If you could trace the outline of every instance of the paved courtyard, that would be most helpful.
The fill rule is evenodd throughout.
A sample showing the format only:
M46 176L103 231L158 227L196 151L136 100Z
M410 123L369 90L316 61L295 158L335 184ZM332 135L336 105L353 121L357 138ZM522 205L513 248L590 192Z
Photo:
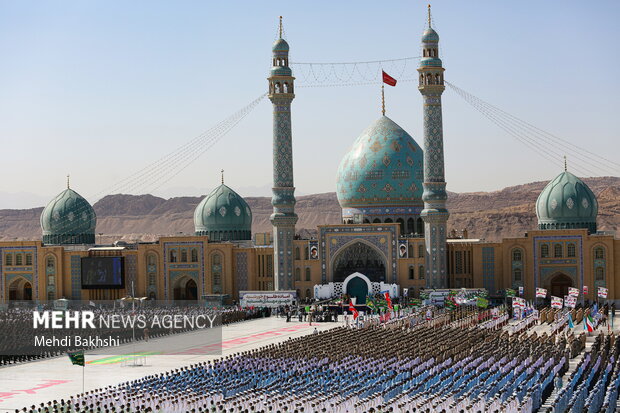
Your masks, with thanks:
M129 345L119 347L117 355L86 354L87 365L84 370L84 387L85 391L107 386L203 361L219 358L221 355L212 355L212 346L213 335L206 330L183 334L183 348L175 350L174 355L146 355L146 364L133 367L134 361L122 355L146 350L139 343L136 347ZM82 392L82 367L72 365L68 357L65 356L0 368L0 413L51 400L64 398ZM283 341L291 337L297 337L312 333L316 327L319 331L333 328L344 323L320 323L311 325L294 321L287 324L284 318L271 317L232 324L222 328L222 355L244 351ZM174 340L177 347L180 336L175 336ZM136 365L142 363L145 359L137 359Z

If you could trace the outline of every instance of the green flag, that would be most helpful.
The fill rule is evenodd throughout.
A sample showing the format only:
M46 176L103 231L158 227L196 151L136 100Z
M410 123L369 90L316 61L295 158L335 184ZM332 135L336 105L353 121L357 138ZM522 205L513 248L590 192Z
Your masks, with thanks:
M482 308L487 308L488 304L488 300L482 297L478 297L477 300L477 307Z
M85 366L84 350L80 350L78 351L72 352L68 352L67 354L71 361L73 365Z
M512 289L506 289L506 297L515 297L516 295L516 291Z

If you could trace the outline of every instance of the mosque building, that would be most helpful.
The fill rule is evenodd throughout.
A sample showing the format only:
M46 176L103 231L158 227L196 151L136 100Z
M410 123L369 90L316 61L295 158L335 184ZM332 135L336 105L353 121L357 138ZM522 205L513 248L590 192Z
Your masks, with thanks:
M422 96L424 133L422 145L384 113L361 133L339 164L336 180L337 195L342 211L342 224L318 226L316 239L302 239L296 236L291 114L295 80L288 61L289 45L280 35L273 46L268 96L273 105L273 234L251 234L252 211L244 199L222 181L194 210L195 235L160 237L156 242L122 243L106 246L96 244L96 214L90 203L69 186L47 204L41 215L42 240L0 243L0 303L23 300L43 302L64 298L71 300L113 300L129 295L167 301L202 300L208 302L229 302L238 300L240 291L296 291L298 298L327 298L346 293L362 301L367 294L389 290L391 294L417 297L423 288L485 288L492 294L505 289L523 287L525 298L534 299L536 288L546 288L553 296L564 297L569 287L588 288L586 299L595 300L597 287L609 288L608 300L620 300L620 282L616 286L615 275L620 275L620 241L611 234L597 231L598 202L588 185L565 169L542 190L535 205L539 225L521 237L488 242L448 233L444 169L441 95L444 89L444 69L438 53L439 35L429 24L423 34L418 88ZM89 259L117 257L124 273L120 285L92 285L84 289L84 265L91 265ZM96 267L92 273L96 282Z

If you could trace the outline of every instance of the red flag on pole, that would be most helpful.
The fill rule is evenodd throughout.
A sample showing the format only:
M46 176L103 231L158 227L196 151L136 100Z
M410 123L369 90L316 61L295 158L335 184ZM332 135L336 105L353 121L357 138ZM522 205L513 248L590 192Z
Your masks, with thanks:
M390 86L396 86L397 80L395 79L389 75L384 71L382 71L383 84L384 82Z
M385 294L386 301L389 309L392 310L393 310L393 308L390 296L388 291L386 291Z
M356 320L359 315L359 313L353 305L351 300L349 304L349 309L353 315L353 319Z

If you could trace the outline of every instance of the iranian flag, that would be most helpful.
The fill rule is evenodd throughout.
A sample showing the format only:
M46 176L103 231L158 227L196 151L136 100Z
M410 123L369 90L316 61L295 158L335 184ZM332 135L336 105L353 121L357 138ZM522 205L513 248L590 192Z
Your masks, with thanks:
M590 315L589 315L584 318L584 330L586 330L589 332L593 332L594 330L594 324L593 320Z
M388 291L385 292L385 297L387 304L388 308L391 310L393 310L393 308L390 296Z
M349 309L353 315L353 319L356 320L358 318L359 314L359 313L353 305L351 300L349 304Z

